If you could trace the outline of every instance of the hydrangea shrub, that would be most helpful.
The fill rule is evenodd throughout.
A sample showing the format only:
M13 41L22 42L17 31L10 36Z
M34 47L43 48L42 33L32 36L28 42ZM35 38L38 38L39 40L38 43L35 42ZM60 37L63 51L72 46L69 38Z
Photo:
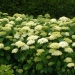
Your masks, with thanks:
M36 19L31 16L26 15L22 14L17 14L17 13L12 16L10 16L6 14L4 14L5 16L0 17L0 65L2 64L6 65L10 65L11 64L15 75L36 75L34 74L41 75L45 75L43 74L50 75L64 75L62 74L69 75L74 75L75 71L75 18L71 19L64 16L57 19L53 18L51 19L49 14L44 15L46 16L39 15Z

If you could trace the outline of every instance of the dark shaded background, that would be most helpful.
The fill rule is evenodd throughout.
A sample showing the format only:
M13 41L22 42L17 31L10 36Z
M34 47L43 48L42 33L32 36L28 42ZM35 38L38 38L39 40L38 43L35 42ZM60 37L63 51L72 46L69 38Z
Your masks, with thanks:
M23 14L21 13L25 14L34 15L32 16L37 17L37 15L41 15L40 14L44 15L44 14L48 13L52 16L50 17L58 18L62 16L70 17L71 18L75 16L75 0L0 0L0 10L1 12L5 12L9 14L9 15L13 15L15 13L19 13Z

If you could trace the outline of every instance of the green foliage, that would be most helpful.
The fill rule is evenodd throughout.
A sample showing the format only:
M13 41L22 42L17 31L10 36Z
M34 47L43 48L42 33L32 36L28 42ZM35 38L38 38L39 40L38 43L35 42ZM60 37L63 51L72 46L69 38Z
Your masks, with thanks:
M23 14L19 14L17 13L12 16L10 16L6 13L4 13L0 12L0 75L37 75L57 75L74 75L75 71L75 36L75 18L70 19L70 18L64 16L57 19L51 18L51 17L48 13L43 16L44 15L37 15L39 16L35 19L34 20L34 16L25 15Z
M0 75L14 75L13 72L13 70L12 70L10 65L0 65Z
M72 18L74 16L75 16L74 12L75 14L75 0L40 0L42 1L38 0L39 1L35 0L29 0L31 1L23 0L15 0L17 1L13 0L12 1L10 0L0 0L0 4L1 2L0 7L0 11L10 13L8 14L13 15L15 13L20 13L25 14L34 15L34 17L36 17L41 14L43 15L47 13L49 13L51 15L52 19L53 17L58 18L62 16L66 16Z

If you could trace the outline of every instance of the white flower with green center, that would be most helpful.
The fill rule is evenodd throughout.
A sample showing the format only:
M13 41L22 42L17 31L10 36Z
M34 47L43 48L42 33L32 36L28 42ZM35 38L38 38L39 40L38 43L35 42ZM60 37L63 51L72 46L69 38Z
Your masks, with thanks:
M21 41L17 41L15 44L15 46L17 46L19 48L25 46L25 43Z
M13 21L9 21L8 25L9 24L14 25L16 23Z
M70 68L75 66L75 64L73 63L68 63L67 66L68 67Z
M61 29L61 27L59 26L54 26L53 29L54 30L60 31Z
M35 26L36 24L32 21L28 21L30 22L26 23L26 25L32 27L30 26Z
M4 44L2 43L0 43L0 49L4 48Z
M16 32L18 33L14 34L14 38L19 39L20 37L20 33Z
M10 31L11 29L11 27L2 27L2 30L6 31Z
M39 40L38 38L38 43L41 44L47 43L49 41L45 38L40 38Z
M59 43L55 43L57 42L51 44L50 43L49 48L55 49L59 49L60 47Z
M75 47L75 42L74 43L73 41L72 46Z
M27 43L27 45L31 45L35 43L35 40L28 40Z
M18 17L14 20L19 21L23 20L22 19L21 17Z
M21 50L28 50L29 48L29 46L25 44L25 45L21 47Z
M32 35L28 37L27 40L35 40L39 38L40 37L36 35Z
M66 36L70 36L69 32L64 32L65 37Z
M57 39L54 35L50 35L48 38L49 40L53 40Z
M74 52L73 51L73 49L69 47L67 48L65 48L64 51L70 53Z
M37 30L39 30L37 31L42 30L42 25L38 25L34 28L36 32Z
M0 34L0 36L2 36L6 34L6 32L5 31L1 31Z
M11 24L6 24L5 27L13 27L13 25Z
M75 35L72 35L72 39L75 39Z
M50 19L50 22L53 23L57 23L57 20L55 19Z
M30 28L27 26L25 26L21 28L20 32L29 31L30 31Z
M61 27L61 30L69 30L69 27Z
M38 48L37 53L43 53L44 51L44 49L39 49Z
M61 41L60 43L59 41L59 46L63 48L67 47L68 45L69 44L65 41Z
M28 23L25 21L24 21L20 24L23 26L24 26Z
M8 46L4 47L4 50L8 50L12 49Z
M68 62L66 63L71 62L72 62L72 58L70 57L68 57L64 59L64 62Z
M65 22L70 20L70 19L64 16L62 17L60 17L59 20Z
M54 56L58 56L62 55L62 52L57 50L55 51L50 55Z
M62 37L61 33L59 32L53 32L52 35L53 35L57 38Z
M9 19L8 18L4 18L3 17L2 22L6 22L4 21L9 22Z
M68 38L66 38L62 39L68 43L72 43L72 40Z
M50 48L49 53L52 53L56 51L56 49L51 49Z
M44 49L38 49L36 55L39 56L44 52Z
M14 48L16 49L13 49L11 53L17 53L18 52L18 48Z

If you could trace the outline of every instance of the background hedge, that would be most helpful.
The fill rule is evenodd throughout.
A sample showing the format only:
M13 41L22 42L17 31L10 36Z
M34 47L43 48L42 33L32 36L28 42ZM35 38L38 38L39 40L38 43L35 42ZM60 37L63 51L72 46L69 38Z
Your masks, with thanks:
M22 13L32 15L34 15L35 18L36 16L42 14L43 15L47 13L48 13L52 16L50 17L54 17L58 18L62 16L66 16L71 18L71 17L75 16L75 0L0 0L0 11L2 12L6 12L10 14L11 15L13 15L15 13Z

